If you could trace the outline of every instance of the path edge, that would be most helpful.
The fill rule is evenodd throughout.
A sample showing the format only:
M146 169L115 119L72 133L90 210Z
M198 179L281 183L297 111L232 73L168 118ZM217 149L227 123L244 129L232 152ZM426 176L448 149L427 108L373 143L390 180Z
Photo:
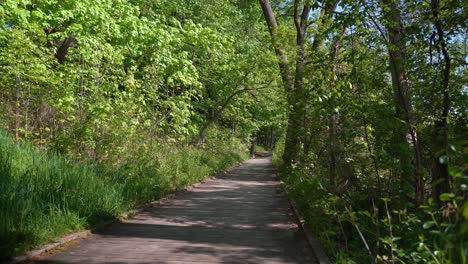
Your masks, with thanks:
M207 177L199 182L189 185L181 189L167 195L157 200L151 201L136 208L122 213L112 220L104 222L92 228L77 231L57 238L56 241L48 243L32 249L14 257L9 263L8 259L5 263L16 264L26 263L42 256L54 250L63 246L66 247L66 244L82 239L86 238L94 232L102 229L114 223L123 221L132 217L152 207L161 205L172 199L177 195L188 192L207 181L218 178L243 164L247 159L234 164L223 171ZM0 263L3 263L1 259Z
M284 182L280 180L280 184L284 192L285 192L290 205L295 216L300 225L300 227L304 234L309 245L312 249L317 260L319 264L331 264L331 262L324 250L319 241L315 236L310 229L305 223L304 218L298 209L297 203L295 201L290 195Z

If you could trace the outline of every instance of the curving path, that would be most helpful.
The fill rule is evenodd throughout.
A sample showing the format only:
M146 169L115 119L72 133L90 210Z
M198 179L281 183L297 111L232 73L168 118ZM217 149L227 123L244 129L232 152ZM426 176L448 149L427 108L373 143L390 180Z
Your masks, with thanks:
M288 202L275 177L275 171L271 164L271 158L258 158L249 160L220 177L206 181L189 191L178 195L161 205L149 208L129 220L114 224L56 254L37 261L35 263L190 263L316 263L311 250L296 223Z

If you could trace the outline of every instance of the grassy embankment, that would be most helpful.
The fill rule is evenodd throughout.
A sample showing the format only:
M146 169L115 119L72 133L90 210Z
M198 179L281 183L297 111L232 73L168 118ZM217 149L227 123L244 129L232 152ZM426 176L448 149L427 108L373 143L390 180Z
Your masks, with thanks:
M138 151L139 154L126 161L120 161L119 166L115 166L85 162L76 163L60 155L38 150L35 146L27 142L16 143L4 132L0 131L0 259L10 257L70 232L82 229L113 219L120 213L150 200L157 199L167 194L222 171L245 158L245 154L239 147L235 152L228 146L220 146L217 151L198 149L186 146L156 146L151 150Z

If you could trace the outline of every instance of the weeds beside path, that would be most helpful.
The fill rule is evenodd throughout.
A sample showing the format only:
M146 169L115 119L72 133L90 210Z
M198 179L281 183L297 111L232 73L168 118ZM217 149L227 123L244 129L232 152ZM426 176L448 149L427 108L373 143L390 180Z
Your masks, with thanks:
M133 160L122 161L119 166L84 162L76 163L60 155L37 150L35 146L26 142L14 143L12 139L0 130L0 260L9 258L31 248L50 241L65 234L91 227L115 218L118 214L151 200L156 199L222 171L246 157L241 151L229 151L221 149L218 152L184 146L157 146L157 150L140 151L139 155L135 155Z

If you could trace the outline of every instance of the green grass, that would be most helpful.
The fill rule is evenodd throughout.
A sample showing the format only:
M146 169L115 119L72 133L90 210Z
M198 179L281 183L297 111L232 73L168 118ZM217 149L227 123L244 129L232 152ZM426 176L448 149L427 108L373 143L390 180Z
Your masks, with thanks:
M78 163L69 160L60 155L40 151L33 145L26 142L15 143L5 132L0 131L0 257L8 258L31 248L47 242L59 236L113 219L122 212L150 200L156 199L223 170L247 157L242 151L227 151L228 147L219 147L217 151L207 150L184 146L173 146L159 145L149 150L135 149L135 155L129 154L127 159L120 161L120 166L114 166L84 162Z

